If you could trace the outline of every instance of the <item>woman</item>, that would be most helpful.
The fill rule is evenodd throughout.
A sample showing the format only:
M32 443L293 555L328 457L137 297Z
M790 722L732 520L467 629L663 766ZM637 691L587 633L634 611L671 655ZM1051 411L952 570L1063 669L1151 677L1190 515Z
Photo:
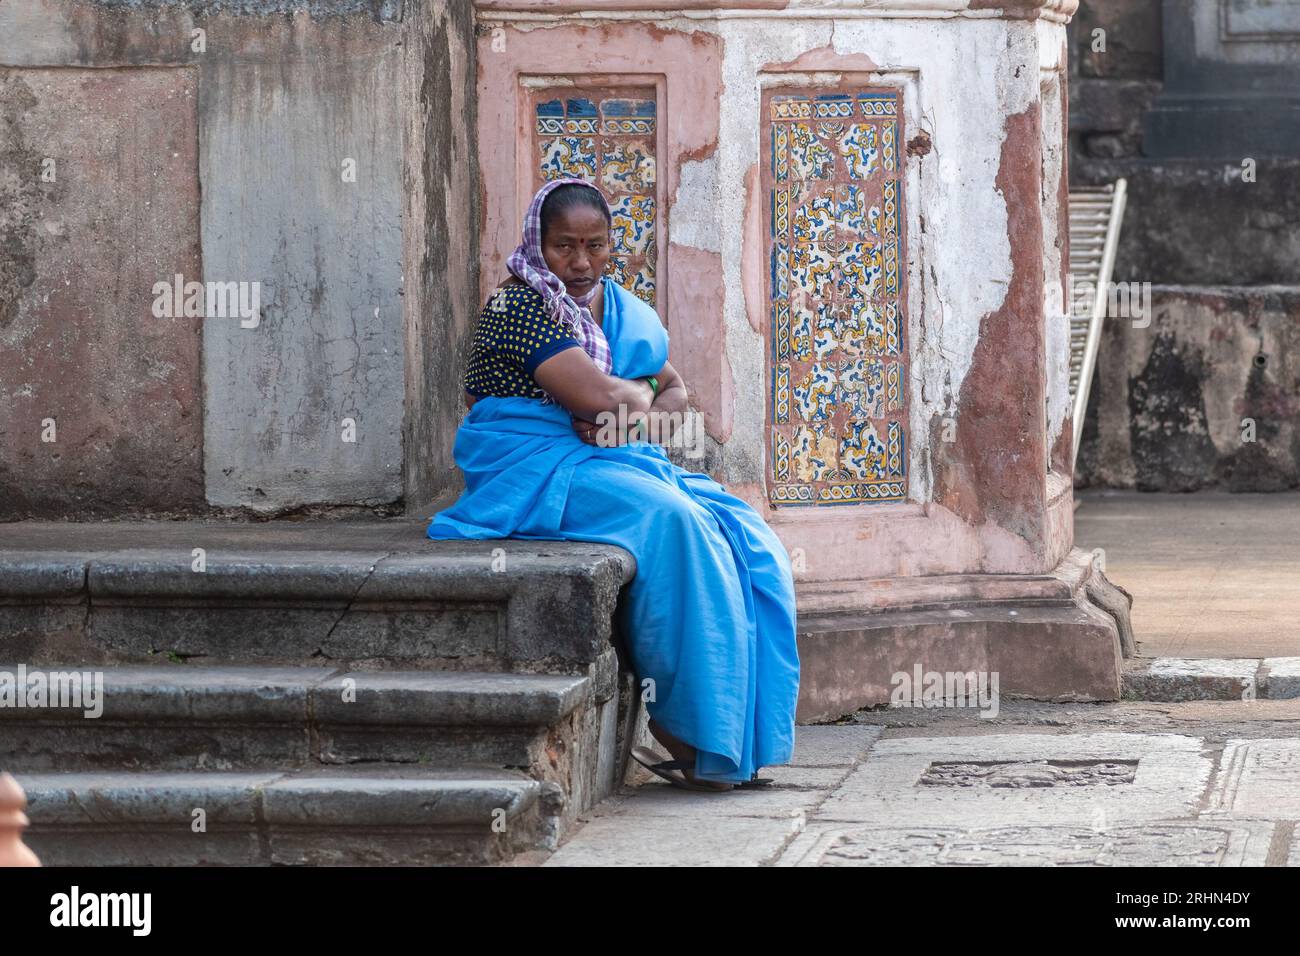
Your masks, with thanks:
M639 685L646 688L651 733L676 759L665 761L645 747L633 751L636 759L678 787L716 791L762 783L757 768L790 762L799 675L792 570L781 542L753 509L705 475L673 466L660 446L642 440L648 413L684 413L687 391L668 358L668 336L654 310L603 274L609 257L612 216L602 192L580 178L552 180L537 191L528 209L521 243L506 263L512 277L498 287L480 315L465 379L468 413L458 432L453 453L466 478L466 490L455 504L434 516L427 532L431 538L531 538L593 541L619 545L635 556L638 570L618 611ZM622 433L606 423L622 410Z

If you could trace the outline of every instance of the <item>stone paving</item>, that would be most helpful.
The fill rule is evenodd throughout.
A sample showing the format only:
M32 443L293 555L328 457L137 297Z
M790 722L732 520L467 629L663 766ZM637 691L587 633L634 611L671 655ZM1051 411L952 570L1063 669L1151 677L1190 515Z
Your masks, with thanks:
M1300 492L1159 494L1111 490L1088 490L1075 493L1080 505L1074 517L1074 545L1086 551L1096 551L1108 578L1133 594L1132 623L1141 656L1155 658L1260 658L1300 656L1300 630L1293 625L1300 617Z
M959 709L885 709L854 714L853 723L799 727L793 765L763 770L778 780L771 787L714 794L682 791L656 779L623 790L597 807L542 865L693 866L1053 865L1300 866L1300 699L1061 705L1006 700L993 720Z

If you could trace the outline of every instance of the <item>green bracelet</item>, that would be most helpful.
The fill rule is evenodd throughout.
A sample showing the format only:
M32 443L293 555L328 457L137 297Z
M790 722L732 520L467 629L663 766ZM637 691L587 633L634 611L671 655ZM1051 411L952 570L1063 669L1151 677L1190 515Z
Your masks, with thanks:
M644 378L652 385L653 395L657 396L657 393L659 389L659 384L655 376L651 375Z

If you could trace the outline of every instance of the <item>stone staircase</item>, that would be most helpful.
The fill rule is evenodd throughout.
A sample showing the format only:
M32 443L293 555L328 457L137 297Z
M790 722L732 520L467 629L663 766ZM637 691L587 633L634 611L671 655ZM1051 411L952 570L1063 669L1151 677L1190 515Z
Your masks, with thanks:
M29 844L47 864L452 864L509 862L522 853L553 848L570 823L619 785L639 715L630 672L620 671L613 618L620 589L635 573L632 558L618 548L572 542L529 541L437 542L423 538L423 521L404 520L242 525L212 522L23 523L0 525L0 767L15 774L29 798ZM4 674L31 692L41 675L71 691L74 672L99 693L23 706L3 698Z

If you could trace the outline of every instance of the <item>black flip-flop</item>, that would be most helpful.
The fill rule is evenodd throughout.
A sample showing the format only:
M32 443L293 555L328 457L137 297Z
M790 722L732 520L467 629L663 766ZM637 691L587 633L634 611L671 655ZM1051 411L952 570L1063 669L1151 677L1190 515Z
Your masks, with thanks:
M683 771L694 769L695 764L694 760L660 760L659 755L645 747L636 747L631 752L631 756L647 769L679 788L701 792L726 792L732 787L724 788L709 787L693 783L687 780ZM731 786L743 786L743 784L734 784Z

